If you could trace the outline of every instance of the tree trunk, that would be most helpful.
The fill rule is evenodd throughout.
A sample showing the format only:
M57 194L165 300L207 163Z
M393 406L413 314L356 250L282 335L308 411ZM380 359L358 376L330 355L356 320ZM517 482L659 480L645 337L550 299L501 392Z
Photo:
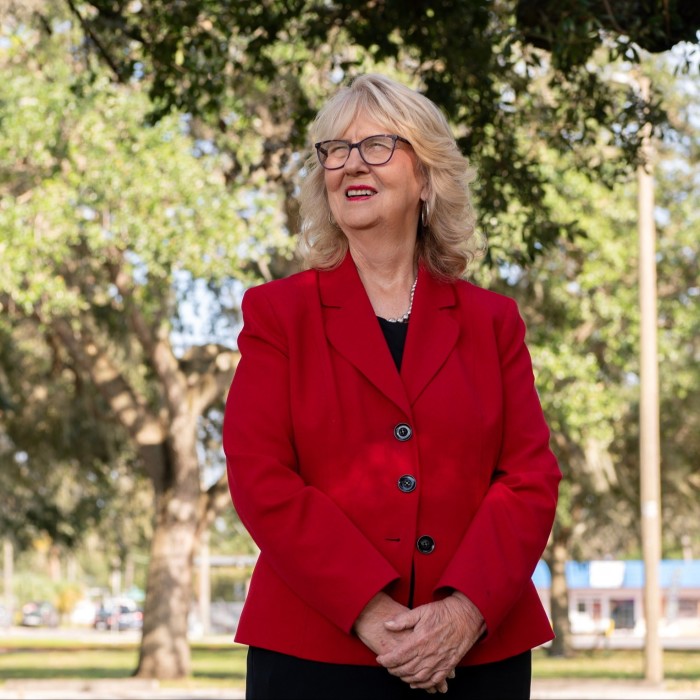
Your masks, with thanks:
M555 524L552 543L545 553L545 560L549 567L551 575L550 606L553 628L555 635L548 652L550 656L567 656L571 650L571 633L570 629L568 591L565 573L565 568L567 556L567 537Z
M156 519L150 555L144 614L144 626L138 667L134 675L147 678L177 679L189 676L191 671L191 657L188 636L188 617L193 597L193 576L194 556L198 535L198 513L197 506L200 493L198 463L194 443L194 426L179 432L177 426L173 425L171 441L174 447L168 454L172 479L161 490L156 483Z
M123 298L131 300L129 322L159 383L159 407L155 412L149 408L150 400L130 383L128 376L90 317L85 316L80 331L63 319L55 319L53 329L68 350L76 365L88 374L138 448L140 461L154 488L156 514L147 579L143 631L138 666L134 675L145 678L178 679L190 676L191 660L188 636L188 617L193 598L193 577L194 555L203 524L212 517L210 513L222 499L226 488L212 489L209 498L200 485L197 447L197 419L226 394L239 354L212 344L192 348L178 361L169 343L167 325L155 326L142 316L135 301L133 284L115 258L113 281Z

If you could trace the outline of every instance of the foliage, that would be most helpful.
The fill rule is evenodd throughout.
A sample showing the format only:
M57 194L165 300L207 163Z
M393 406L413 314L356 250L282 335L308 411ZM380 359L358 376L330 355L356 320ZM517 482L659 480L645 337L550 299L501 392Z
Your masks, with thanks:
M599 1L550 3L546 12L528 0L435 0L406 3L400 0L270 1L255 5L207 0L134 2L95 1L69 4L90 37L84 49L109 66L116 82L141 81L156 105L151 117L159 119L174 109L193 114L230 161L229 180L267 179L285 200L287 230L296 231L296 208L289 202L299 172L299 149L305 147L305 125L337 81L380 66L383 71L397 69L445 110L460 134L460 145L482 174L476 192L486 234L511 226L510 208L519 207L518 227L506 232L524 240L523 263L562 235L581 233L572 221L558 218L546 201L547 178L523 133L523 125L537 125L538 137L562 152L579 152L580 168L597 176L615 177L636 160L641 112L658 124L663 118L657 104L642 106L633 89L615 84L589 60L601 45L611 58L639 59L638 45L656 52L684 40L694 41L700 18L687 2L663 7L658 3L624 2L620 17L601 10ZM582 157L602 127L614 122L618 127L609 134L620 148L614 162ZM230 131L247 134L251 125L258 136L257 161L244 157ZM494 244L490 250L500 259L511 259L517 252Z
M658 325L661 440L661 484L665 550L680 553L682 539L687 535L697 558L700 545L695 524L700 516L700 477L697 466L700 449L700 318L697 308L700 291L698 247L698 232L700 224L700 146L698 100L700 93L696 81L680 78L676 82L667 79L671 61L664 60L655 67L652 78L662 88L669 115L669 126L664 139L658 142L656 169L657 230Z
M214 601L236 601L241 602L245 599L246 585L252 574L252 568L229 568L225 570L218 569L211 574L211 599Z
M46 601L54 605L58 602L58 586L56 582L51 580L47 575L30 571L26 571L17 575L14 582L16 592L19 593L17 610L19 610L24 603L36 601Z
M67 615L73 610L77 602L81 599L83 591L80 584L73 582L62 582L57 586L56 605L57 610L60 615Z
M184 285L175 289L175 274L221 279L235 269L238 252L249 255L247 227L237 212L248 205L237 201L224 186L213 156L194 157L186 122L172 117L153 127L143 127L148 101L139 90L90 81L64 58L72 40L68 30L45 42L36 32L15 33L2 55L6 78L0 88L0 115L2 122L0 188L0 276L3 281L0 293L0 407L3 429L1 478L10 480L14 487L3 489L2 521L24 544L39 530L48 531L54 540L73 546L82 531L98 521L117 489L127 489L124 471L132 468L135 456L104 397L94 391L75 360L57 338L54 322L58 319L103 340L108 340L130 381L149 403L157 403L147 368L124 321L124 307L136 303L149 323L169 322L178 314L177 300L190 292ZM117 289L116 271L131 277L129 288ZM249 215L250 225L265 230L258 213ZM121 529L114 522L108 532L115 534ZM186 331L186 318L178 326Z
M11 534L16 547L27 547L39 534L48 533L56 544L72 547L81 539L82 533L98 524L104 507L121 487L111 475L120 470L120 438L108 424L94 424L93 415L105 412L98 399L84 384L76 383L73 370L61 367L55 350L31 324L17 321L8 326L0 319L0 383L4 404L0 410L0 482L2 486L0 498L0 530L6 535Z
M634 259L627 253L636 236L633 193L624 187L614 190L592 183L565 160L549 153L542 156L552 170L551 180L558 184L547 192L552 207L575 219L585 234L574 241L563 240L546 251L526 269L512 266L500 272L504 279L491 282L517 298L528 323L528 335L538 387L553 438L552 443L563 473L556 527L570 533L577 529L568 555L584 557L622 554L633 532L620 526L626 516L628 526L635 516L621 507L609 509L611 492L621 479L610 451L617 434L626 432L627 409L637 390L625 379L636 367L637 316ZM604 526L609 514L615 519L615 539Z
M476 278L517 298L527 321L538 386L564 476L554 534L567 539L570 558L627 557L639 550L638 359L639 328L637 250L637 186L632 177L611 188L592 181L576 167L576 155L561 156L541 143L540 163L547 171L549 208L576 221L583 234L575 239L560 239L526 267L510 263L495 269L481 269ZM692 306L697 293L696 213L698 209L697 128L692 111L698 92L682 78L672 79L668 61L648 62L643 65L658 87L670 118L659 146L656 179L658 244L660 401L661 405L664 550L678 553L681 533L695 532L691 524L698 517L697 441L694 429L698 394L698 318ZM604 132L599 133L598 151L607 154L611 147Z
M664 2L644 0L624 0L613 3L603 0L518 0L516 13L518 23L527 39L535 45L550 51L556 63L564 68L585 63L595 50L601 32L615 35L618 52L636 52L635 45L649 52L656 53L665 51L682 42L695 42L700 24L700 10L692 0L676 0L672 2Z
M74 548L87 526L103 536L100 548L122 561L150 535L151 554L143 639L163 624L171 636L186 635L193 554L199 532L208 527L218 510L231 505L224 476L206 480L196 449L198 431L221 407L238 355L229 347L210 342L211 333L227 334L232 346L236 283L252 279L239 261L255 259L263 266L269 246L279 251L287 244L264 192L245 191L227 184L221 154L204 139L197 139L188 116L172 114L151 125L147 118L151 103L139 84L116 84L81 63L82 33L56 15L41 28L7 23L0 53L6 79L0 87L0 117L2 121L0 181L0 327L3 458L11 468L4 475L17 495L5 527L32 539L26 516L37 531L47 530L55 541ZM146 673L166 676L186 674L189 651L183 642L174 661L165 657ZM207 329L196 315L196 307L208 303L206 315L218 327ZM167 576L170 596L164 596L152 580ZM155 517L144 520L144 509L155 505ZM145 490L140 474L151 479ZM30 482L41 474L39 489Z

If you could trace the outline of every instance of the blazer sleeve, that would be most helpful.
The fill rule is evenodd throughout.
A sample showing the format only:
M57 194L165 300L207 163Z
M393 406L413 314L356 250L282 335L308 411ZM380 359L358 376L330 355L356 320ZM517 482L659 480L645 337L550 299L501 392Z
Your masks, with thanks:
M556 460L549 447L549 433L535 387L530 355L525 344L525 327L514 301L506 299L505 311L496 322L496 336L499 352L503 414L500 452L489 488L452 559L441 576L435 591L446 588L460 590L477 606L485 619L487 630L495 630L528 584L547 542L556 511L558 487L561 476Z
M293 422L290 409L290 357L284 327L266 294L265 285L247 291L242 304L244 323L238 342L241 357L227 399L223 433L230 492L240 518L259 547L266 561L297 596L347 633L364 607L375 594L400 576L396 571L327 495L303 481L297 461L293 438ZM297 326L293 332L304 332Z

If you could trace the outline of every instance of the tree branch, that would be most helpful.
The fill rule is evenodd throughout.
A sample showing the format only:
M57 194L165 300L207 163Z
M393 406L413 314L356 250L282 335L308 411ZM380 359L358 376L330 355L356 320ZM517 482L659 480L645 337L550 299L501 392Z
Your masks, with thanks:
M226 471L206 492L201 495L199 503L198 534L209 529L217 516L228 508L232 506L231 498L228 486L228 481Z
M188 400L195 415L204 415L210 407L223 400L230 385L236 367L240 358L240 353L216 344L209 344L202 346L197 346L189 349L180 362L181 372L185 375L188 388Z
M122 84L126 83L117 64L93 31L89 24L82 16L72 0L66 0L71 11L77 18L84 31L93 43L104 60L113 72L118 83Z
M155 373L161 381L164 391L167 407L172 419L184 410L187 389L184 376L179 372L179 363L172 350L166 329L160 323L152 324L147 322L134 300L135 287L131 276L124 270L122 253L114 249L111 253L111 258L108 263L108 267L112 281L124 300L125 315Z
M87 330L84 323L78 335L66 319L54 319L49 325L70 355L78 368L90 377L98 390L110 407L119 424L123 426L136 442L142 457L146 471L155 484L163 483L167 469L163 446L166 437L162 422L148 411L145 400L136 393L110 359L107 353Z

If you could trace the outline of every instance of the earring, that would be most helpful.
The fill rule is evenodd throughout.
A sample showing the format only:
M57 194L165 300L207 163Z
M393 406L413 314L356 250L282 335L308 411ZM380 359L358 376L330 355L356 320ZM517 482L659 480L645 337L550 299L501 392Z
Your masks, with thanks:
M422 228L427 229L429 224L430 214L430 208L429 204L427 200L422 200L421 215L421 220Z

